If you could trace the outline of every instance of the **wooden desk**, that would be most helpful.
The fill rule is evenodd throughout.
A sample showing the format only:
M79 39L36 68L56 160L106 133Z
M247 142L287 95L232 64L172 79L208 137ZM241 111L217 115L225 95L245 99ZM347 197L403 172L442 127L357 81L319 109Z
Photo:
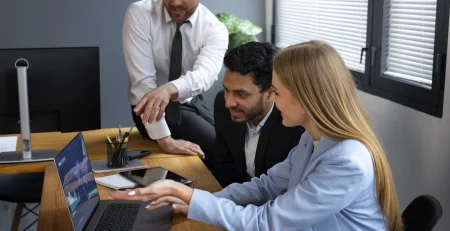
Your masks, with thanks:
M60 182L53 161L42 162L15 164L0 164L0 174L30 172L45 172L45 176L41 201L38 230L72 230L70 222L70 216L68 212ZM156 142L142 138L135 128L129 139L128 147L129 151L138 150L152 150L152 155L140 159L149 167L162 166L172 171L193 181L192 187L214 192L221 190L221 186L219 184L202 162L199 157L181 155L165 154ZM86 145L90 160L105 159L106 157L105 135L112 137L117 136L117 129L102 129L82 132ZM54 132L47 133L31 133L32 149L47 149L51 148L60 151L74 138L77 132L66 133ZM175 216L172 222L172 230L223 230L223 229L196 221L188 220L183 216ZM102 200L107 199L109 192L113 190L98 184L99 193ZM21 150L20 134L18 138L17 150ZM94 175L97 177L113 174L115 173L102 173ZM0 135L3 136L12 136L10 135Z
M64 197L61 185L59 181L55 166L54 164L48 164L45 171L45 176L42 199L41 198L40 212L38 224L38 230L72 230L70 221L70 217ZM145 159L144 161L147 167L152 167L161 166L171 171L187 178L193 181L192 187L214 192L221 190L221 187L202 162L198 156L185 156L184 157L162 158ZM177 215L172 219L172 230L224 230L224 229L192 220L188 220L185 216ZM115 190L97 184L101 200L108 199L108 193ZM95 177L110 175L115 173L98 173Z
M103 129L99 130L86 131L82 132L86 145L90 160L106 159L106 145L104 141L106 140L106 135L110 136L111 138L117 136L117 129ZM64 133L58 132L49 132L45 133L32 133L31 135L32 149L55 149L59 152L74 138L77 132ZM143 138L135 128L130 136L128 149L129 151L138 150L151 150L152 154L146 158L161 158L179 156L179 155L165 154L158 144L154 141ZM50 161L45 162L39 162L15 164L0 164L0 174L11 173L36 172L44 172L46 166ZM0 135L3 136L18 136L17 150L21 150L21 135ZM122 131L128 131L130 128L123 128Z

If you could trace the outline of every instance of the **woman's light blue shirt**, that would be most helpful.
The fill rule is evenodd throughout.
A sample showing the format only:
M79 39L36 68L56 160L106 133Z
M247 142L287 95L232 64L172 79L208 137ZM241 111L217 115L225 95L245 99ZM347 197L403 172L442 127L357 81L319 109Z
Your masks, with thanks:
M371 156L366 146L361 142L354 140L335 141L323 137L314 149L312 136L306 131L302 136L298 145L290 153L287 159L271 168L268 173L243 184L232 184L219 192L212 194L202 190L195 189L189 207L188 218L223 227L229 230L302 230L309 231L372 230L380 231L387 230L376 195L374 170Z

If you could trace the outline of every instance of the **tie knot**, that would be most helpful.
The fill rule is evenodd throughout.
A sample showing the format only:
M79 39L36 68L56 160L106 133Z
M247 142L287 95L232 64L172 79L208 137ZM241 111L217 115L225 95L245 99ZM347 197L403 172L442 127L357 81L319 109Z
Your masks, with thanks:
M178 31L182 25L189 22L189 20L186 20L188 21L184 21L183 23L176 23L177 29Z

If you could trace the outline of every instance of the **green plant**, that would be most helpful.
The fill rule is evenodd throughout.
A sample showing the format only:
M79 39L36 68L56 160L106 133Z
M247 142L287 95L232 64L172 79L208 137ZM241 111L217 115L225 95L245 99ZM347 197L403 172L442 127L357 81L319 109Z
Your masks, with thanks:
M256 36L262 32L262 28L255 25L250 21L246 19L240 19L232 14L224 13L220 13L216 15L219 21L220 21L225 25L228 30L229 34L229 42L228 49L230 49L244 44L253 41L258 41Z

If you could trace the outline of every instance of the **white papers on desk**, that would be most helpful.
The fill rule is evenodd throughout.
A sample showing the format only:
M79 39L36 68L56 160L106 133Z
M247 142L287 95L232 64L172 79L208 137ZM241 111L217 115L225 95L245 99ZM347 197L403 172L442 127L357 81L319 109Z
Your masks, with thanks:
M9 137L0 137L0 153L3 152L7 152L16 151L17 141L17 136L13 136Z
M118 190L119 189L133 188L137 186L134 182L119 174L114 174L116 175L113 175L102 177L95 178L96 183Z

